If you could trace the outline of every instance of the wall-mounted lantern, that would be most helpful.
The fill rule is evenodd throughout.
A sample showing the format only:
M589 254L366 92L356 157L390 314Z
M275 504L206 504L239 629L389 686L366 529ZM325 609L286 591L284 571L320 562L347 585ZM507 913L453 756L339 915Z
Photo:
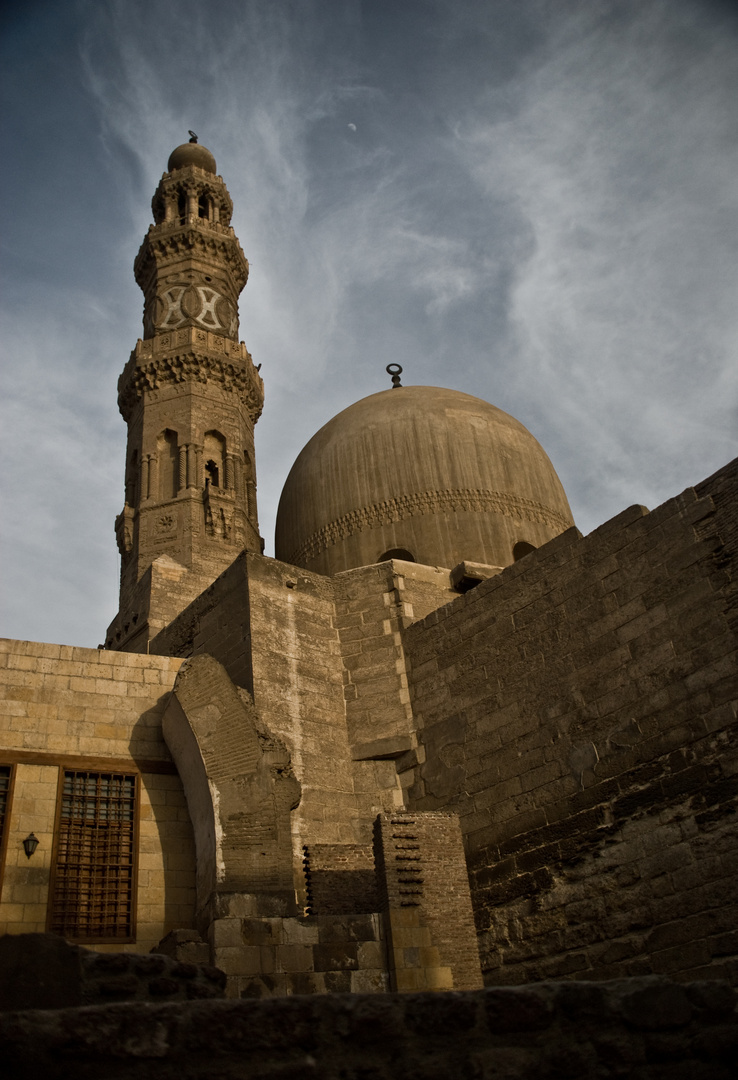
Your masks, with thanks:
M38 839L32 831L23 841L23 846L27 857L30 858L34 853L39 843Z

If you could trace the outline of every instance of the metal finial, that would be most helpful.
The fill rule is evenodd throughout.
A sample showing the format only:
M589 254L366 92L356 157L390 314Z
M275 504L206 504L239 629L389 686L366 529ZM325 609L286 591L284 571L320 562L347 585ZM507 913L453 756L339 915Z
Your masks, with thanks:
M386 372L392 376L392 388L400 388L401 386L400 376L403 370L399 364L389 364L386 367Z
M191 137L189 141L196 144L198 143L198 137L193 131L188 129L188 132Z

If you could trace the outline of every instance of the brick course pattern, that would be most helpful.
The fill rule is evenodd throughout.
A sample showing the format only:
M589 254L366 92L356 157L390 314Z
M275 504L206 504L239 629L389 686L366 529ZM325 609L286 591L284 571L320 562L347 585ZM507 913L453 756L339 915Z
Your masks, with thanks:
M457 810L464 834L485 980L488 984L528 982L558 976L601 979L655 972L682 978L738 978L738 838L734 825L738 799L736 619L737 606L736 526L738 462L653 511L634 506L583 539L574 528L402 632L418 738L417 753L398 763L409 808Z
M453 989L465 990L479 988L482 984L460 829L456 815L436 812L414 813L396 813L379 815L375 827L376 860L391 959L392 988L400 991Z

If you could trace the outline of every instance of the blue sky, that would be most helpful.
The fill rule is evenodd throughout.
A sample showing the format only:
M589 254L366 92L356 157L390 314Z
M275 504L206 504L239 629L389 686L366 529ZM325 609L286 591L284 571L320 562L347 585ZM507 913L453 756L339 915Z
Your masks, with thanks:
M266 407L256 430L260 517L269 555L280 488L299 449L325 421L358 398L389 386L385 364L402 363L405 382L454 387L493 402L525 423L546 448L565 485L579 528L587 532L635 501L653 508L736 455L738 190L738 9L718 0L247 0L66 0L28 0L2 16L3 156L1 306L3 355L2 444L3 635L95 646L116 610L118 563L112 522L122 506L125 427L116 407L116 380L141 330L142 299L131 266L150 219L150 200L170 152L193 128L213 153L235 203L234 225L252 269L241 303L241 333L266 381Z

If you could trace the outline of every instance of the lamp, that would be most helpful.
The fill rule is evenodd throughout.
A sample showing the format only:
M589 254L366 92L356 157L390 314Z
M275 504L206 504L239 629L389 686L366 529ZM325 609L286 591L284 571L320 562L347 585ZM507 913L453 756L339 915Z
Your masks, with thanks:
M23 841L23 846L27 857L30 858L35 851L39 843L38 839L32 831Z

